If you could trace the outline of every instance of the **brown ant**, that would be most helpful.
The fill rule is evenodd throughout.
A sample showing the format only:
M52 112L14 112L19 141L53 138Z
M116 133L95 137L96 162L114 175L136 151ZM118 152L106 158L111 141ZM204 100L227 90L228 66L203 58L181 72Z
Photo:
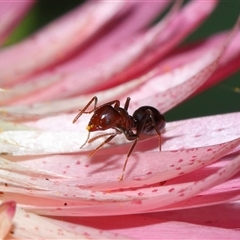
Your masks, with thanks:
M155 108L150 106L143 106L137 109L133 114L133 116L129 115L128 110L129 105L130 101L130 97L127 98L125 103L124 108L120 107L120 100L114 100L101 105L97 107L98 98L95 95L82 110L78 110L80 111L74 119L73 122L74 124L82 114L89 114L93 112L93 115L90 120L86 129L88 130L88 134L87 138L85 142L80 148L82 148L86 143L90 143L101 137L106 136L110 136L94 150L88 155L90 156L92 155L105 144L109 142L116 136L123 133L128 141L134 141L131 147L128 152L127 157L124 164L120 181L124 179L124 172L129 158L141 134L153 135L156 131L159 139L159 148L161 152L161 131L165 126L165 119L163 115ZM116 130L116 132L103 134L89 139L90 135L90 132L101 130L106 130L111 128ZM93 110L87 111L87 109L94 100L94 106Z

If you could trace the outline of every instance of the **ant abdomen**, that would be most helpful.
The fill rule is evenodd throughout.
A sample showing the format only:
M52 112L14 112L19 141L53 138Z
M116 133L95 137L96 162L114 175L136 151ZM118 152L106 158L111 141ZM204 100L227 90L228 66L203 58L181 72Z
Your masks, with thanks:
M139 108L133 113L133 117L137 124L135 125L139 126L143 126L143 128L141 132L144 134L150 135L155 134L159 131L159 132L163 129L164 129L166 122L164 117L156 108L149 106L143 106Z

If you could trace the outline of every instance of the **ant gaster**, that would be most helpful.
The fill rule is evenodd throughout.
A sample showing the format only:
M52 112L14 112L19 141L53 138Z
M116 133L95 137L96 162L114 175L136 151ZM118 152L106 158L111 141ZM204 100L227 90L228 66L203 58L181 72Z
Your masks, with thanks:
M165 119L163 115L155 108L150 106L143 106L139 108L134 112L132 116L127 112L129 105L130 101L130 97L127 98L125 103L124 108L120 107L120 100L114 100L98 106L97 105L98 98L95 95L82 110L78 110L80 111L74 119L73 122L74 124L82 114L89 114L93 112L93 115L90 120L86 129L88 130L88 135L86 140L80 148L82 148L86 143L90 143L101 137L105 136L109 136L105 141L101 143L98 147L89 154L90 157L92 155L105 144L109 142L116 136L123 133L128 141L134 141L128 152L123 168L121 177L120 178L120 182L124 177L124 171L125 171L129 156L130 156L141 134L153 135L153 134L157 133L159 140L159 148L161 152L161 131L165 126ZM116 132L103 134L89 139L90 135L90 132L101 130L105 130L113 128ZM91 111L86 111L92 102L94 102L94 107Z

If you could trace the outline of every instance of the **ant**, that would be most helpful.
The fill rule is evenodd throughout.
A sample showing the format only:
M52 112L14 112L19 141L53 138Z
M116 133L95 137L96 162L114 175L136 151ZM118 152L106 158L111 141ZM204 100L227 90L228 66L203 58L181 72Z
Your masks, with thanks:
M127 112L129 105L130 101L130 97L127 98L125 103L124 108L120 107L120 100L114 100L98 106L97 105L98 98L95 95L82 110L78 110L80 111L74 119L73 122L74 123L79 119L82 114L89 114L93 112L93 115L90 120L86 128L88 131L88 135L86 140L80 148L82 148L86 143L90 143L101 137L106 136L110 136L88 155L91 156L99 149L104 145L112 140L116 136L123 133L128 141L134 141L128 152L122 171L122 174L119 180L122 181L124 177L124 174L129 157L138 141L141 134L153 135L156 131L159 139L159 149L161 152L161 132L164 128L166 123L164 116L155 108L150 106L143 106L139 108L134 112L132 116ZM89 139L90 135L90 132L101 130L106 130L111 128L117 131L113 133L106 133ZM94 102L94 107L91 111L86 111L92 102Z

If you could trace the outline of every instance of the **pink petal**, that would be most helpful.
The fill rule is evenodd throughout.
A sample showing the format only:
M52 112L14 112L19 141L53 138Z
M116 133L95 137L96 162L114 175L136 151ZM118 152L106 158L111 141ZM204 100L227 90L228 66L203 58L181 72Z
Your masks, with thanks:
M28 105L17 105L2 107L0 105L0 114L2 119L10 120L15 121L22 120L37 119L44 116L55 115L56 113L67 112L73 110L75 111L80 108L86 105L88 101L92 98L92 94L88 94L88 95L60 100L53 101L46 103L39 103ZM149 76L133 81L129 82L111 89L100 92L97 94L99 98L99 103L102 104L106 102L110 101L117 96L124 96L132 90L139 86L142 82L147 80ZM4 91L5 97L10 92Z
M96 228L97 228L131 236L137 239L199 239L210 239L239 239L240 215L240 203L233 203L231 204L227 204L193 209L185 210L171 211L143 214L139 214L124 216L93 217L83 218L64 218L71 222L82 224Z
M195 43L191 43L183 47L178 48L175 52L165 59L158 64L159 72L165 73L192 61L194 61L198 58L201 57L202 53L211 50L215 46L220 44L226 39L230 32L225 32L221 33L211 36L211 37L200 42ZM234 69L232 65L235 60L238 59L240 52L240 48L238 43L240 40L240 33L238 32L233 38L230 42L220 61L216 72L214 72L210 79L215 75L214 79L215 78L221 79L222 70L229 71L226 69L230 68L237 70L237 64ZM210 81L208 78L207 83Z
M216 68L220 57L224 52L227 43L221 44L218 45L209 49L198 59L182 66L168 73L161 75L156 74L152 78L151 74L147 75L140 80L137 80L132 83L128 83L115 89L118 92L123 95L125 89L125 96L123 102L130 94L133 100L130 105L130 112L142 105L152 105L164 112L181 102L193 93L194 93L197 88L203 84ZM54 108L56 112L60 108L65 110L71 108L71 109L79 107L80 108L84 107L85 102L84 100L87 96L80 97L53 103L43 105L43 108L51 112ZM19 111L23 113L22 108L11 107L9 108L2 108L3 113L8 113ZM31 111L35 112L35 114L40 114L40 109L38 109L39 105L36 105L36 110L34 105L27 108ZM113 95L113 89L101 93L104 97ZM24 108L24 117L27 117L27 111L25 106ZM159 74L162 73L160 68ZM102 96L100 92L98 96ZM143 95L145 99L141 99Z
M90 192L86 190L79 188L74 191L73 186L68 185L63 193L62 191L63 196L61 196L59 190L63 191L64 184L62 182L60 187L55 181L55 187L53 187L51 193L43 192L41 196L50 197L49 201L43 207L44 201L42 201L41 206L33 206L32 204L36 201L30 201L31 205L23 206L28 208L35 212L43 214L52 215L78 216L81 215L89 216L104 215L129 214L150 211L159 211L159 209L164 210L164 207L190 198L212 187L225 181L236 174L240 169L240 156L238 156L223 167L217 171L197 181L181 182L164 186L152 186L147 188L133 189L116 192L103 192L94 191ZM55 202L50 200L55 198ZM28 200L26 196L25 201ZM58 198L61 201L57 201Z
M12 226L13 218L15 213L16 207L16 203L12 201L7 201L9 202L5 202L1 204L0 203L0 237L1 239L5 239L5 237L8 233L10 230ZM1 203L1 200L0 202Z
M130 109L136 108L143 104L145 105L154 103L154 106L158 108L163 112L164 112L181 102L193 93L199 86L203 84L206 80L213 72L218 64L220 56L224 53L227 43L221 46L222 39L221 37L210 43L204 51L208 52L200 57L198 55L198 60L189 64L184 65L179 68L158 77L158 74L162 74L162 67L160 66L159 72L153 77L147 75L143 77L143 79L134 81L132 85L128 83L115 89L121 94L125 86L126 88L126 92L128 96L131 95L134 101L130 105ZM84 101L84 96L54 103L41 106L46 109L47 108L51 111L51 109L55 109L55 111L59 111L63 110L77 108L77 104L81 108L83 107L86 101ZM99 96L103 95L105 97L113 94L113 89L105 92L99 93ZM232 45L230 57L234 57L234 52L236 53L239 47L233 47L237 45ZM22 111L22 109L17 109L14 107L9 109L3 109L3 113L11 111ZM29 107L31 113L33 111L37 114L39 105L35 105L37 108L36 110L34 105ZM239 20L231 34L232 35L237 31ZM27 112L24 106L24 116L27 117ZM136 86L136 90L131 92L132 86ZM144 96L149 96L147 99L140 99ZM212 45L214 42L216 46L213 49ZM147 82L142 83L144 79ZM141 87L137 88L137 84ZM159 85L159 89L155 87Z
M38 238L45 239L130 239L116 233L108 233L108 232L95 229L70 223L66 223L44 217L25 211L21 209L18 209L15 218L15 227L11 238L22 239L40 239Z
M136 62L132 65L123 73L117 76L110 81L116 83L123 82L122 78L126 78L129 80L136 77L145 72L145 70L155 64L165 55L176 46L189 34L198 26L209 16L216 6L219 1L214 1L216 0L204 2L204 8L203 5L203 1L196 0L188 3L182 10L178 12L171 24L164 32L164 36L159 36L158 40L153 43L151 51L149 51L140 58L138 62Z
M165 210L181 209L194 208L203 206L207 206L215 204L218 204L226 202L231 202L235 201L240 200L240 189L239 185L240 177L240 173L237 173L235 176L223 183L203 192L200 194L185 201L168 206ZM185 181L183 182L190 180L188 179L193 179L197 180L209 174L216 169L221 169L219 168L225 165L225 161L231 162L234 156L229 156L222 159L222 160L215 163L209 168L207 170L209 171L204 171L204 168L200 171L193 173L187 175L181 179L176 179L171 182Z
M44 175L51 179L60 176L65 176L69 180L64 180L66 185L74 185L91 188L108 190L113 189L135 187L140 187L158 182L164 181L175 177L182 176L197 169L204 167L216 161L239 145L240 140L238 139L234 141L223 143L219 145L214 145L198 148L190 148L173 152L169 151L165 151L160 153L156 152L136 153L133 156L129 161L125 175L125 180L122 182L118 182L118 178L121 174L122 168L125 158L125 154L119 155L115 154L113 158L110 154L101 155L97 155L90 160L87 156L78 155L50 156L35 158L26 162L27 166L34 170L34 166L41 166L42 171L38 171L35 173L30 173L26 176L16 175L8 176L3 173L2 178L9 181L14 180L16 184L29 185L33 186L35 185L40 186L40 182L35 183L36 179L30 178L33 176L44 177ZM117 152L114 148L111 152ZM48 188L43 181L44 187ZM25 160L24 156L21 160Z
M34 189L39 189L43 190L45 188L38 187L33 181L36 177L45 179L48 178L54 178L59 179L63 178L67 178L69 177L58 174L53 174L55 173L39 170L38 169L36 173L36 169L23 166L14 162L12 162L3 158L0 158L1 164L1 172L0 177L1 175L1 181L10 186L14 181L16 187L16 185L18 185L22 187L24 187ZM5 199L5 196L2 197Z
M24 16L31 6L34 4L35 0L29 0L27 1L17 1L19 2L13 1L0 1L0 20L1 24L0 29L0 44L7 38L9 34Z
M16 45L2 51L0 57L0 78L3 84L11 84L19 79L27 76L67 57L77 47L78 47L84 43L100 28L104 26L122 7L126 3L123 1L113 3L102 1L90 1L78 8L67 15L49 25L39 32L34 35L30 38Z
M88 92L98 91L106 87L108 88L114 86L118 84L134 78L145 71L149 64L154 63L161 57L168 52L175 46L183 39L212 12L218 1L208 1L208 5L204 4L204 8L200 7L202 3L199 1L193 1L181 10L175 13L174 9L169 14L169 16L164 23L161 23L153 27L149 32L158 32L157 38L154 39L147 48L147 52L143 47L141 56L138 57L138 61L133 61L128 63L126 70L120 71L112 76L104 82L101 76L101 85L97 84L98 80L93 79L92 85ZM106 62L106 67L112 68L114 69L119 68L120 63L112 63L116 66L111 66L112 60ZM130 56L127 54L126 50L122 49L119 51L124 51L125 55L125 61L123 58L123 61L127 62ZM143 36L141 36L140 41L143 45ZM80 88L82 89L78 92L85 93L84 89ZM164 28L161 32L158 28L160 29L165 24ZM204 9L203 11L199 12L199 8ZM196 10L199 14L193 14ZM160 46L160 50L156 51L156 50ZM107 75L103 71L103 76ZM135 41L132 46L136 45ZM99 72L99 68L97 65L97 69Z
M20 97L16 96L14 103L25 103L30 101L33 102L41 100L47 100L51 96L55 98L58 96L55 94L61 94L61 97L65 97L73 94L80 89L83 91L91 86L96 84L100 77L102 83L109 78L109 77L118 73L125 69L128 64L134 61L147 50L157 36L162 33L169 23L168 23L173 16L169 16L163 23L159 24L159 26L143 35L142 37L129 44L122 49L118 50L117 54L108 58L104 62L79 71L61 72L54 73L49 76L45 74L34 79L30 83L22 84L21 83L21 87L16 86L17 90L11 89L14 95L20 95ZM84 85L78 88L75 82L82 78L86 81ZM37 91L37 94L34 92ZM40 84L36 83L40 82ZM35 99L38 98L39 100Z
M170 2L171 1L158 1L149 3L144 1L139 2L128 2L125 7L124 11L122 11L122 15L111 24L114 25L107 29L108 31L101 33L101 37L93 40L95 40L93 44L90 44L84 48L84 51L80 52L77 56L70 59L62 64L59 65L56 70L67 73L85 68L90 67L109 57L111 57L114 52L116 52L116 48L129 38L131 38L137 34L149 25L150 21L153 21L153 18L160 14Z
M204 11L200 14L188 15L194 8L199 9L199 2L195 0L189 8L184 9L181 18L176 18L174 13L169 15L171 16L164 22L159 24L124 49L120 49L115 55L98 64L94 66L95 72L92 67L83 71L78 71L67 73L61 72L48 76L44 75L34 80L36 81L41 81L40 85L36 90L36 83L34 83L34 88L37 93L32 91L34 90L29 85L24 86L24 91L20 91L22 95L26 94L26 95L14 100L15 103L21 103L21 104L62 97L70 96L77 93L83 93L90 90L93 91L97 91L104 86L104 82L112 84L113 81L115 85L120 81L112 79L116 74L120 74L128 65L133 63L138 58L145 54L146 50L153 46L157 43L164 51L168 51L173 48L171 41L173 41L172 34L176 34L176 30L181 31L177 35L182 37L174 40L174 46L198 23L209 14L216 4L216 1L208 1L209 5L204 7ZM79 79L84 79L84 85L79 84ZM186 24L182 24L183 27L179 28L180 20L181 20ZM26 93L26 89L31 88L31 94ZM171 32L165 35L165 33L169 28ZM128 73L124 72L126 82ZM189 17L184 17L185 13ZM172 28L172 22L175 22ZM98 84L101 80L101 86ZM151 54L155 54L154 50ZM163 32L164 30L164 34L160 34Z
M132 91L131 96L136 102L131 103L130 109L139 107L143 105L150 105L155 107L162 112L164 112L172 108L181 102L195 91L208 79L216 69L221 58L229 44L231 40L236 34L239 30L240 24L240 17L234 27L226 39L225 42L208 50L208 51L201 56L201 58L190 63L173 70L172 72L167 73L160 78L154 78L149 81L136 90L134 95ZM181 80L186 81L181 84Z
M117 177L121 172L122 163L118 168L116 164L120 157L125 158L126 148L105 150L105 155L97 154L91 159L83 155L62 155L28 158L22 157L22 164L32 168L37 165L39 170L50 173L48 179L40 177L37 169L35 177L27 175L13 169L12 175L3 172L1 175L3 183L7 180L6 176L11 176L13 186L8 179L9 188L3 186L0 190L5 192L3 200L8 200L14 193L15 198L24 206L46 214L57 215L61 214L70 215L99 215L133 213L162 208L161 210L171 208L170 204L175 204L174 209L183 207L177 205L179 201L193 197L197 194L226 180L237 172L240 164L239 157L227 162L223 160L224 165L219 165L218 170L209 176L210 166L197 171L200 175L194 174L191 178L188 172L211 163L239 146L240 139L224 144L218 144L239 137L238 120L238 114L229 114L177 122L172 124L171 129L165 135L167 141L163 146L164 152L157 152L157 147L151 146L150 142L144 143L144 148L140 145L129 161L125 180L119 183ZM136 189L135 187L172 178L178 176L178 180L168 180L164 186L153 185L149 187ZM100 192L86 187L91 184L96 189L121 189L117 191ZM42 198L40 206L31 206L36 196ZM55 130L64 126L60 123L54 123ZM70 179L55 178L59 174L64 175ZM193 201L193 206L205 204L204 201L199 203ZM172 152L166 151L167 148L180 149ZM46 121L40 120L39 123L43 128ZM51 147L59 144L55 138ZM118 206L115 201L121 202L121 213ZM121 191L123 187L131 188L129 190ZM28 197L21 198L21 194L27 194ZM14 157L5 155L6 158L14 159ZM116 156L119 151L124 156ZM215 201L225 201L217 197ZM63 123L68 121L59 117ZM215 189L208 194L216 193ZM136 165L134 161L135 157L138 161ZM199 181L195 176L201 176ZM202 144L206 147L198 148ZM212 146L205 146L215 144L220 145ZM140 150L146 152L136 153ZM30 185L31 189L25 188ZM39 189L32 187L36 185ZM204 136L199 135L204 132ZM67 203L67 207L63 204Z
M227 78L227 77L235 72L239 71L240 61L240 48L238 43L240 40L240 34L239 32L237 36L236 36L228 47L228 48L221 60L217 70L198 90L194 93L194 95L199 93L211 87L212 87L221 81Z
M218 45L226 38L229 33L220 33L209 38L199 43L193 43L188 46L180 48L174 53L169 57L165 59L158 65L159 71L163 73L167 71L172 71L172 69L179 67L189 62L193 61L197 58L201 57L203 52L211 50L214 46ZM231 74L237 71L239 68L240 48L238 43L240 40L240 35L239 31L233 38L227 47L227 48L220 60L219 65L217 69L209 79L201 86L198 89L194 94L195 95L210 87L211 87L221 81L227 77Z

